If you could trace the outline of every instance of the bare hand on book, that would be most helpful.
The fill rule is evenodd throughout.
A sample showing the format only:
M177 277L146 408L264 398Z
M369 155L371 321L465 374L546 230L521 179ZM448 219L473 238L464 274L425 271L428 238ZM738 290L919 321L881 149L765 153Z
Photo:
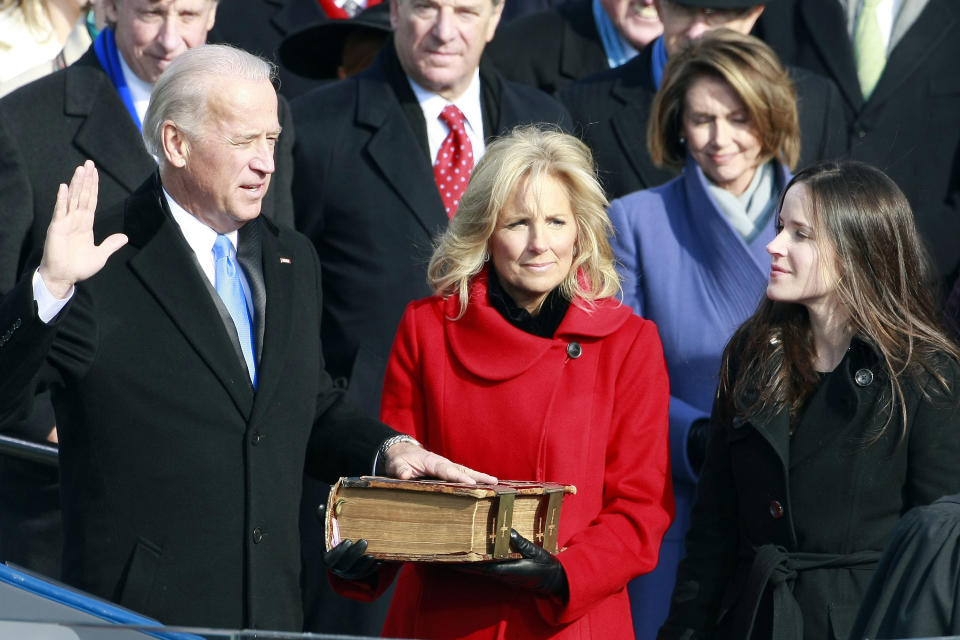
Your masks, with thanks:
M511 546L522 555L522 559L464 565L462 569L467 572L490 576L515 587L533 591L539 594L566 600L568 596L568 584L566 575L562 565L556 557L511 529Z
M400 442L388 448L385 453L385 468L387 475L400 479L427 478L436 478L444 481L471 484L481 483L496 484L497 478L453 462L414 443L408 442Z

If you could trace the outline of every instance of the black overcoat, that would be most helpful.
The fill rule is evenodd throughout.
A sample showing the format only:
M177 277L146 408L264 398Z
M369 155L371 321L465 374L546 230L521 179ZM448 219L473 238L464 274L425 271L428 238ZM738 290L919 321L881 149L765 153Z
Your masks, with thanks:
M488 47L488 53L498 69L507 79L536 87L552 95L579 79L598 73L609 68L608 59L598 32L592 10L592 0L570 0L556 7L530 14L499 26L495 37Z
M259 218L242 227L238 252L254 297L259 386L254 392L237 346L225 330L223 308L168 211L155 178L105 217L107 231L124 231L130 240L97 275L77 285L75 297L52 325L38 320L28 277L0 301L0 415L4 422L21 414L38 383L52 387L59 432L65 542L64 579L68 583L171 624L237 628L301 630L299 503L304 470L326 479L369 472L379 443L395 432L349 408L324 371L319 332L321 303L319 265L311 243L298 233Z
M960 490L960 412L955 395L923 400L920 388L933 389L932 375L906 386L908 423L902 443L896 423L871 445L863 442L875 433L885 380L876 351L856 338L839 366L824 377L790 437L790 421L786 411L767 421L747 421L725 409L726 399L719 398L686 544L686 556L681 563L668 618L658 637L798 639L817 640L848 638L857 609L890 533L906 510ZM956 364L943 364L945 375L955 391L960 373Z
M905 515L893 533L860 607L850 640L905 638L928 638L960 635L960 552L960 494L944 497L930 505L914 508Z

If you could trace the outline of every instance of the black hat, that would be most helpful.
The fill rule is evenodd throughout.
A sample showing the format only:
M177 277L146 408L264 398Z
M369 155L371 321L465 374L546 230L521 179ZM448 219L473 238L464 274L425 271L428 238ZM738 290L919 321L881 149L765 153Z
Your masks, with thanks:
M770 4L776 0L671 0L669 1L679 5L702 8L713 9L745 9L760 5Z
M278 51L281 64L292 72L308 78L329 79L337 77L337 69L341 62L341 56L347 37L358 29L367 29L388 34L392 31L390 21L389 2L385 2L369 7L350 19L327 19L307 25L286 37L280 46Z

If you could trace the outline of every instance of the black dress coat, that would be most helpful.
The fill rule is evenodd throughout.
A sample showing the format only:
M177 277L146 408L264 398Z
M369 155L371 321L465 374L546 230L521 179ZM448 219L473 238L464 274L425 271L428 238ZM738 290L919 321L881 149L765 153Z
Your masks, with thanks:
M960 561L960 495L950 495L927 506L914 508L905 515L893 533L862 602L850 639L861 640L868 638L928 638L960 635Z
M487 51L500 72L509 80L537 87L546 92L552 94L580 79L608 69L608 60L593 16L591 0L570 0L554 8L520 17L508 23L501 23L494 39L488 46Z
M960 77L960 4L953 0L930 0L891 52L879 81L868 101L863 99L857 78L855 60L843 10L836 0L782 0L768 5L756 28L786 64L798 65L829 77L839 89L846 119L849 157L880 167L899 185L911 203L920 233L925 240L940 277L954 273L960 264Z
M584 79L564 89L558 96L570 112L574 120L575 131L592 149L602 182L609 198L614 199L635 191L660 185L680 174L676 170L654 166L647 147L647 126L656 92L651 64L653 47L652 42L634 58L621 66ZM801 135L801 152L797 168L802 168L817 161L838 157L845 152L844 119L838 92L827 79L802 69L790 68L789 72L796 86L798 97L798 111Z
M91 48L79 60L67 68L24 86L0 100L0 292L8 292L32 261L38 261L55 202L58 183L68 183L76 167L89 158L96 164L100 176L98 212L122 201L140 186L158 166L146 150L139 131ZM293 125L288 103L281 98L279 108L280 123L284 129L275 152L276 170L263 205L263 213L279 223L293 225L291 197Z
M877 441L866 445L864 440L875 434L886 382L877 352L856 338L839 366L823 378L790 437L790 419L785 411L769 420L749 421L731 413L722 397L715 406L710 439L686 543L686 555L680 566L669 615L658 638L847 639L859 605L889 535L905 511L960 490L960 411L956 394L960 371L954 363L941 365L954 393L923 400L920 386L934 392L933 376L905 385L908 424L902 442L896 421Z
M259 218L241 228L238 253L254 298L259 385L254 392L237 344L225 327L226 312L167 209L155 177L105 217L97 235L123 230L130 240L97 275L77 285L74 298L50 326L38 320L29 276L0 301L0 416L4 424L24 412L37 384L51 385L58 420L65 534L64 581L170 624L238 628L301 630L299 504L304 471L325 478L369 472L379 444L394 431L350 408L324 371L319 332L321 302L319 265L312 245L301 234Z
M322 82L295 74L282 65L277 52L285 37L300 28L327 18L317 0L219 0L215 23L208 35L207 42L230 44L244 49L256 55L268 58L278 65L279 92L289 100L323 84Z
M375 416L379 411L381 386L396 329L407 303L432 294L426 282L426 270L436 236L446 228L448 220L434 181L424 118L419 105L399 64L392 42L388 42L371 68L353 77L315 91L294 101L292 107L298 134L294 152L296 170L293 187L297 228L313 240L323 265L324 310L322 338L329 372L363 408ZM505 81L484 61L480 69L484 135L488 140L521 124L543 122L569 127L569 116L559 103L536 89Z

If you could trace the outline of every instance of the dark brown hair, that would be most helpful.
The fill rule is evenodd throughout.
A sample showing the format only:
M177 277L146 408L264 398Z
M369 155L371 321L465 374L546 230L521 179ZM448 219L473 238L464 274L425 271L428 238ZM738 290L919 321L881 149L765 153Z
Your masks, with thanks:
M960 362L958 351L941 326L932 293L925 284L931 278L928 261L915 227L912 211L902 191L880 170L859 162L823 163L799 172L787 186L806 185L811 209L808 213L818 242L829 244L833 250L840 279L835 290L856 336L870 344L879 356L887 384L880 421L868 440L878 439L897 416L905 430L907 417L902 383L932 375L942 393L951 393L942 365L944 357ZM752 317L739 328L724 352L720 388L733 404L724 409L749 417L768 418L786 408L794 421L819 382L813 367L814 346L806 308L802 305L764 300Z

